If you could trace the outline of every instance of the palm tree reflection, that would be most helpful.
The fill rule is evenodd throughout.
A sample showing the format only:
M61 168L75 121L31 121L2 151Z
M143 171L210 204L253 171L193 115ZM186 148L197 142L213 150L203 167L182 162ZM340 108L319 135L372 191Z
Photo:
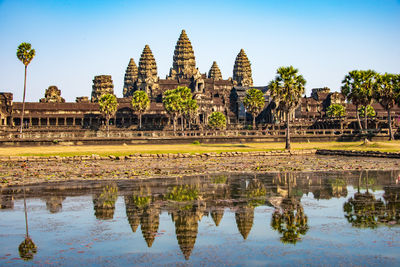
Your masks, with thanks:
M26 233L24 241L20 244L18 248L19 254L22 259L26 261L32 260L37 252L37 248L35 244L29 235L28 222L28 218L26 200L26 193L25 186L23 183L23 187L24 207L25 219ZM22 168L26 168L26 163L22 165Z
M274 230L278 231L281 235L280 239L282 243L296 244L307 232L309 228L308 225L308 219L304 212L303 208L298 197L292 195L292 183L294 183L295 177L293 177L293 174L284 173L284 181L286 182L288 190L280 205L275 210L272 216L271 222L271 226Z

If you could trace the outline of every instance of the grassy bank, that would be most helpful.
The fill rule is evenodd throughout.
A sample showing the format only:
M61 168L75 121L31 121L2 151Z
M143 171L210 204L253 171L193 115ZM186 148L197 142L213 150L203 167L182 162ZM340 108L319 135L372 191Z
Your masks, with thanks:
M4 147L0 148L0 156L75 156L96 154L102 156L113 155L118 156L122 156L140 153L156 154L159 153L199 153L240 151L238 152L259 151L284 150L285 143L249 143L237 144L229 143L227 144L179 144L169 145L163 144L157 145L153 144L143 145L118 145L88 146L84 145L78 146L64 146L60 145L56 146L26 147ZM368 150L387 152L400 152L400 141L393 141L391 142L373 142L366 144L362 142L321 142L299 143L292 143L292 149L296 150L307 149L334 149L349 150L370 151Z

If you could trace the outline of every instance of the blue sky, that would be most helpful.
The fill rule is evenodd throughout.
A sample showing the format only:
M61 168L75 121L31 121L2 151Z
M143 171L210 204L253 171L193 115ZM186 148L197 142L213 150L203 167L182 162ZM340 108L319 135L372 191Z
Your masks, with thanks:
M13 92L15 101L21 101L23 86L23 65L16 57L16 49L21 42L30 42L36 51L36 56L28 68L27 100L37 102L49 85L55 85L62 90L62 96L68 101L74 101L76 96L90 96L93 76L103 74L112 74L116 96L122 96L123 78L129 60L132 56L137 64L145 44L149 44L155 57L160 78L165 78L172 64L173 51L181 30L185 28L194 48L197 66L203 74L208 71L214 60L218 63L224 79L231 77L235 58L241 48L245 50L252 64L254 85L265 85L274 78L277 67L291 65L297 68L307 81L306 89L308 95L312 88L327 86L335 91L340 90L341 81L347 72L354 69L373 69L379 72L400 73L400 0L374 0L355 1L347 0L304 1L298 0L232 1L92 1L54 0L44 1L0 0L0 91Z

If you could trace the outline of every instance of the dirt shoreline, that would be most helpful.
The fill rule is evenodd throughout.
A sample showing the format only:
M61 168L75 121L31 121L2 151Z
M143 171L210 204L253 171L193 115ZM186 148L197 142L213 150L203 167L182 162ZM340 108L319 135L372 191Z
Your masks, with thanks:
M175 158L160 158L140 157L129 160L115 160L111 159L70 161L50 161L46 162L36 161L19 162L15 161L0 161L0 183L1 187L16 185L48 182L98 180L133 180L157 177L178 177L188 175L199 175L219 173L250 173L281 172L294 171L298 172L331 171L370 170L400 170L400 160L395 158L351 157L316 155L280 155L268 156L244 155L233 157L209 157Z

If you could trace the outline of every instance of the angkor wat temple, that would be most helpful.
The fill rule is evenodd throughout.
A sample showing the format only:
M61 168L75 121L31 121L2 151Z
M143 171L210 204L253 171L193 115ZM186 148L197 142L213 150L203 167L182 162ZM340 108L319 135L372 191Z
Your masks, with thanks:
M133 58L130 59L125 75L123 90L123 98L118 98L118 112L111 122L115 127L136 129L139 120L130 107L131 97L134 91L139 90L145 91L151 99L150 109L143 116L143 125L146 130L167 130L171 129L170 119L163 106L162 101L163 93L167 90L183 86L189 87L199 106L198 115L194 124L195 129L204 129L207 124L207 118L212 112L217 111L224 113L227 119L228 129L239 129L244 127L246 123L251 121L251 115L246 112L242 101L248 88L256 88L262 90L265 96L265 108L257 118L258 125L262 127L269 124L278 125L286 118L275 108L275 104L270 96L267 86L253 86L251 64L244 50L239 51L234 64L232 78L224 79L216 62L212 63L208 74L200 72L196 65L195 57L192 45L185 31L183 29L175 46L172 68L165 79L160 79L157 72L157 64L150 47L145 45L137 66ZM25 107L24 122L25 128L33 129L46 127L53 129L70 128L99 129L104 123L97 101L102 94L107 93L114 94L114 85L111 75L94 76L91 98L85 96L77 97L75 102L66 102L61 96L61 90L54 86L50 86L45 92L45 97L36 103L28 102ZM354 128L355 122L350 120L346 125L328 122L324 119L326 108L333 103L345 104L349 120L355 118L355 109L353 105L345 103L344 96L336 92L330 92L329 88L312 89L311 97L303 97L301 104L292 116L297 121L304 126L311 128L347 127ZM13 94L2 92L0 96L0 130L7 131L16 130L21 123L22 102L13 102ZM373 104L378 116L383 122L387 115L385 110L378 104ZM400 115L400 108L396 107L393 111L393 116Z

